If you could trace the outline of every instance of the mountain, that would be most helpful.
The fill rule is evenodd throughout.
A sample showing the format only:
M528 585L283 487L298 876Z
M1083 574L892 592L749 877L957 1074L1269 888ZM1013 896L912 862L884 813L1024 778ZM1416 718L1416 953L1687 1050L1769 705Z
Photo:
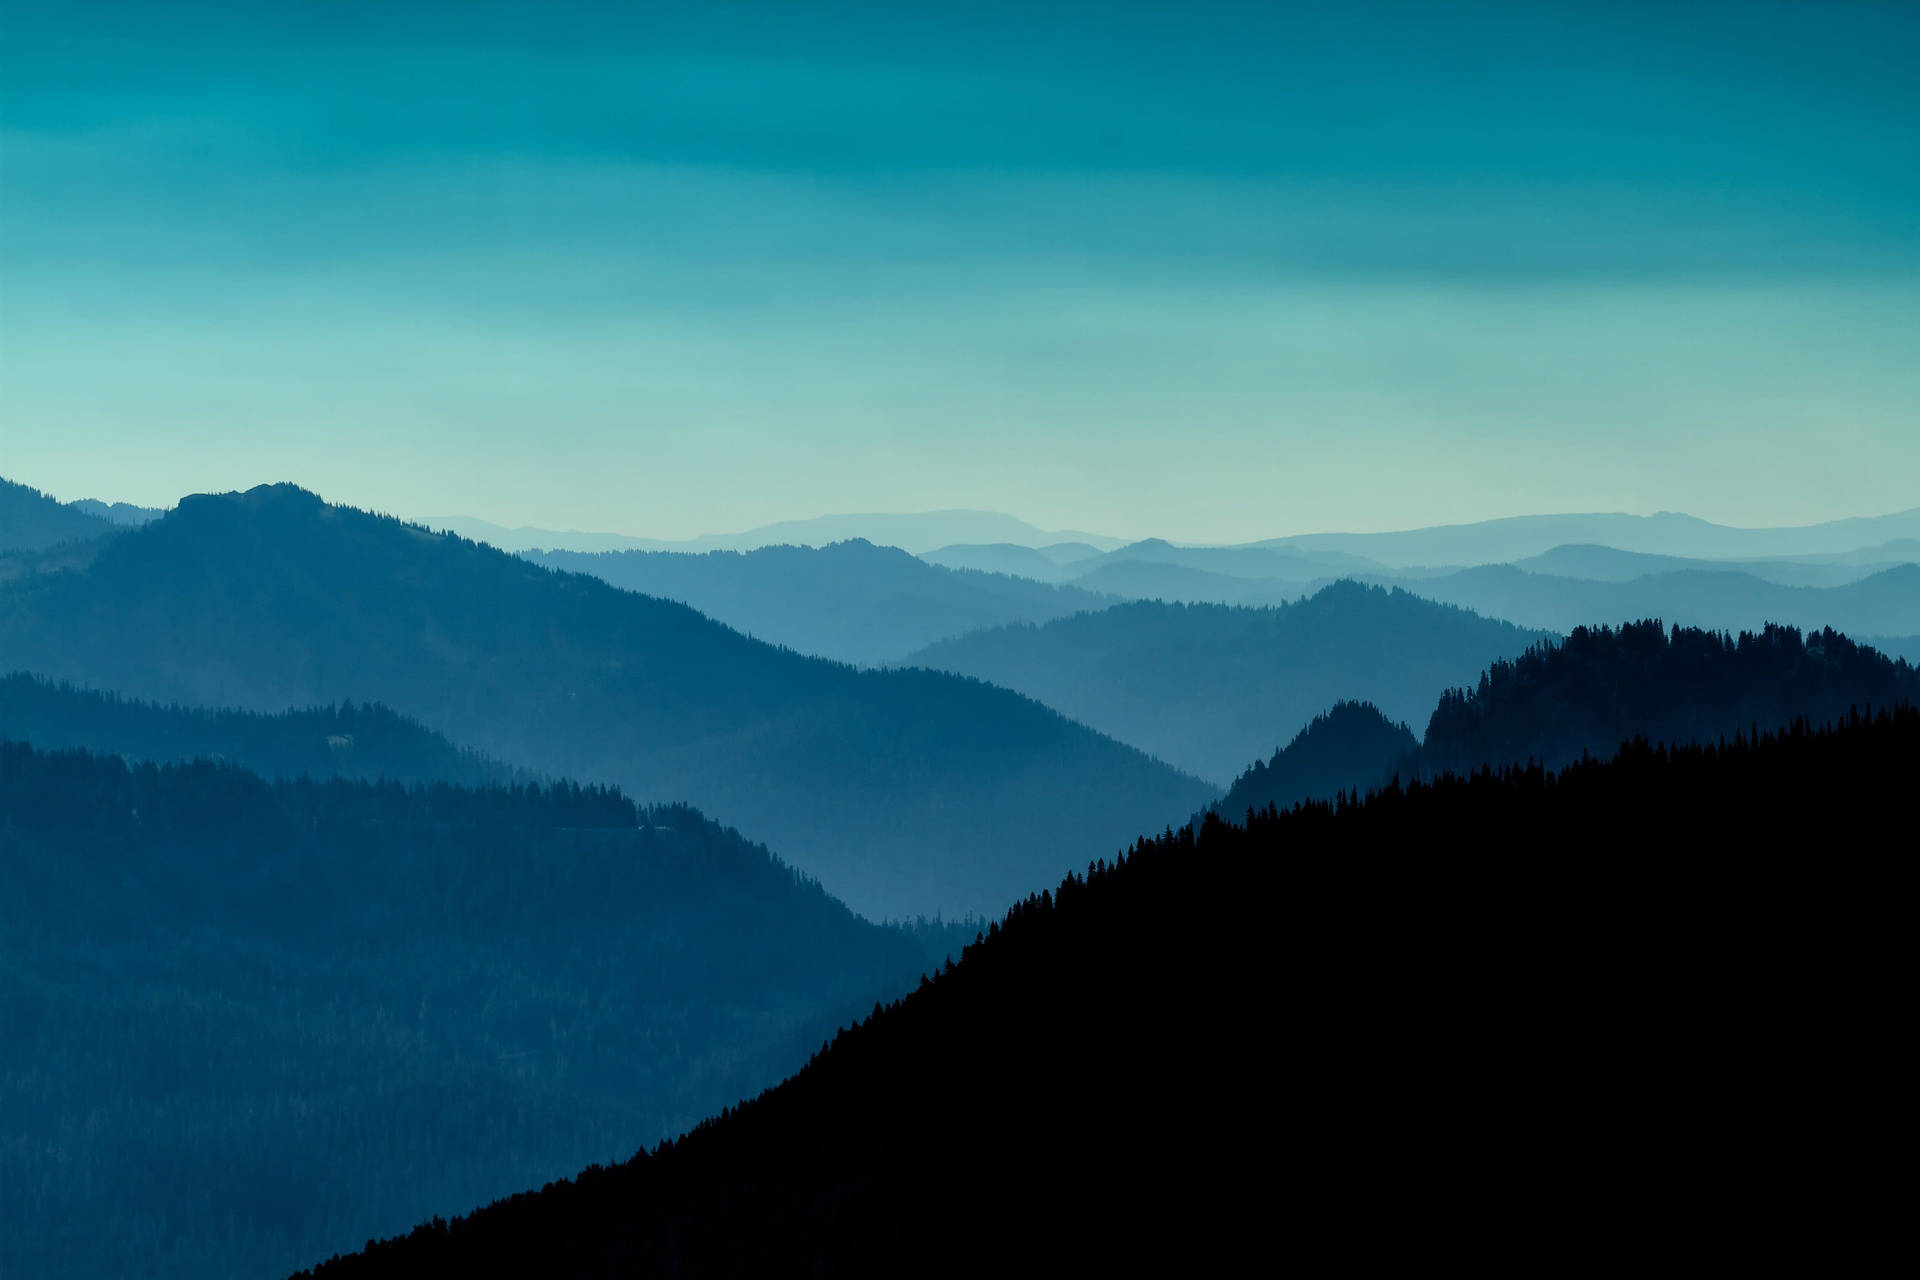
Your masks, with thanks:
M1829 629L1806 634L1778 625L1733 637L1649 621L1613 627L1578 628L1563 640L1538 646L1511 661L1495 662L1472 687L1450 691L1441 698L1428 722L1419 763L1428 774L1534 760L1552 768L1590 754L1604 756L1633 735L1668 743L1716 740L1755 725L1767 730L1801 717L1824 723L1857 708L1920 703L1920 672Z
M1523 770L1396 790L1370 800L1171 832L1017 907L953 966L829 1042L794 1078L666 1145L317 1266L315 1280L451 1275L540 1277L968 1274L1238 1274L1262 1260L1338 1258L1340 1270L1402 1270L1458 1258L1495 1273L1530 1272L1569 1249L1606 1269L1655 1255L1859 1270L1883 1252L1860 1224L1899 1221L1901 1193L1867 1154L1907 1096L1911 1071L1896 1010L1905 996L1906 858L1836 833L1835 797L1855 830L1904 828L1920 715L1902 714L1669 754L1642 747L1553 776Z
M1074 566L1101 554L1099 549L1085 543L1061 543L1040 547L1011 543L952 544L919 554L922 560L949 568L1013 575L1045 582L1061 582L1072 575Z
M122 526L137 526L158 518L166 512L164 508L141 507L123 502L106 503L95 499L80 499L67 504L72 508Z
M1075 588L1047 585L1021 578L939 567L896 549L856 540L819 548L784 546L745 552L720 551L697 554L631 551L590 554L562 551L524 553L528 559L550 568L590 574L620 588L682 602L748 635L809 654L867 666L897 659L934 641L981 628L1016 622L1036 622L1114 603L1113 599Z
M279 782L207 761L161 767L0 742L0 1114L0 1178L12 1208L0 1215L0 1257L9 1276L267 1276L422 1218L634 1152L794 1071L821 1039L938 960L907 931L867 924L761 848L683 808L638 809L617 793L576 787L405 788L354 782Z
M1920 635L1900 637L1865 637L1862 642L1869 645L1892 658L1901 659L1916 667L1920 667Z
M1003 513L965 510L946 510L929 512L832 515L769 524L735 534L706 535L682 540L645 539L616 534L550 530L529 527L509 528L464 516L427 517L423 523L510 550L567 550L593 552L616 550L663 550L695 553L716 550L748 551L768 546L789 545L818 547L860 539L917 553L956 543L1008 543L1031 548L1077 540L1103 550L1123 545L1123 539L1072 531L1047 531Z
M1334 583L1302 601L1267 609L1138 602L1033 626L1000 627L932 645L908 659L923 666L973 676L1034 697L1066 714L1221 785L1239 775L1248 760L1266 757L1323 709L1344 698L1370 701L1391 719L1423 722L1441 691L1467 680L1494 658L1521 653L1543 635L1431 602L1405 592L1347 582Z
M1176 565L1211 573L1240 578L1273 579L1301 583L1336 575L1350 575L1384 571L1388 566L1364 556L1335 552L1305 550L1289 546L1250 545L1219 547L1178 546L1157 538L1132 543L1104 554L1098 560L1081 562L1083 572L1119 563L1136 562L1163 565Z
M1343 700L1315 718L1268 761L1257 761L1233 783L1226 796L1211 809L1230 820L1251 810L1286 809L1301 801L1330 801L1345 792L1364 793L1387 783L1400 762L1416 763L1420 744L1405 724L1392 722L1370 704Z
M1510 565L1485 566L1408 584L1407 588L1424 597L1527 626L1565 632L1576 626L1612 619L1658 617L1675 624L1734 631L1778 623L1807 628L1832 627L1853 634L1912 634L1920 631L1920 564L1904 564L1872 573L1853 582L1825 588L1784 586L1741 572L1687 570L1612 582L1529 573Z
M59 502L35 489L0 478L0 552L37 552L68 542L93 538L114 531L118 526L111 521Z
M1920 542L1909 540L1853 553L1860 558L1839 558L1718 561L1627 552L1600 546L1560 546L1538 556L1514 562L1514 567L1530 573L1624 583L1647 575L1685 571L1739 572L1781 585L1819 587L1841 585L1902 563L1920 562Z
M1243 577L1203 570L1192 566L1146 560L1103 560L1073 578L1075 586L1129 599L1164 601L1170 603L1202 603L1257 606L1289 603L1310 593L1319 584Z
M241 711L163 706L47 680L25 673L0 676L0 736L51 750L81 749L144 761L177 762L203 758L235 763L268 777L343 777L413 783L446 782L468 786L529 780L511 768L459 748L441 736L383 706L343 704L266 715Z
M637 795L687 800L765 838L856 909L876 916L984 912L1212 798L1210 788L1015 694L928 671L862 672L746 638L678 604L617 590L592 577L552 572L494 549L340 506L286 485L184 500L164 518L115 537L84 572L35 575L0 586L0 669L23 669L140 698L271 712L348 700L380 702L477 751L552 775L620 785Z
M1336 551L1373 558L1395 568L1426 565L1478 565L1510 562L1542 554L1565 544L1596 544L1625 551L1710 559L1759 558L1847 552L1896 539L1920 537L1920 508L1876 517L1845 519L1798 527L1748 529L1718 525L1684 514L1665 512L1643 517L1619 513L1539 515L1381 533L1317 533L1270 539L1249 545L1307 551Z

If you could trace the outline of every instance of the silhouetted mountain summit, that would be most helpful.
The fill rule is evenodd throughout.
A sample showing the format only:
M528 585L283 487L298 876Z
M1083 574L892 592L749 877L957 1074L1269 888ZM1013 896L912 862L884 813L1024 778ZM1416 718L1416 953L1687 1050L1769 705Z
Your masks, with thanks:
M793 1079L652 1152L416 1231L315 1269L317 1280L435 1275L580 1277L923 1274L1226 1275L1282 1254L1386 1272L1455 1257L1500 1274L1526 1272L1569 1249L1602 1266L1630 1266L1654 1252L1725 1259L1764 1249L1770 1261L1858 1268L1869 1256L1844 1225L1895 1210L1900 1194L1858 1145L1902 1105L1911 1078L1896 1010L1905 991L1906 859L1834 838L1835 796L1866 830L1907 826L1920 713L1670 753L1641 745L1557 775L1526 769L1396 789L1361 804L1323 805L1167 834L1017 907L954 966L835 1038Z
M680 602L749 635L813 655L868 665L894 660L935 641L981 628L1015 622L1034 622L1110 605L1114 599L1072 587L1056 587L1018 577L950 569L923 561L899 549L853 539L821 548L777 546L747 552L717 551L700 554L634 551L591 554L564 551L528 552L526 558L551 568L591 574L619 587Z
M189 498L162 519L114 537L84 571L26 577L0 588L0 664L150 699L268 711L350 700L382 702L477 750L555 775L618 783L642 795L689 800L768 840L861 911L898 915L990 910L1057 872L1207 802L1211 789L1015 694L929 671L862 672L753 641L678 604L617 590L592 577L552 572L494 549L324 501L289 484Z
M1299 602L1265 609L1135 602L1034 626L1002 627L942 642L913 655L908 661L981 678L1026 694L1207 779L1231 780L1253 759L1265 758L1332 703L1347 699L1371 701L1392 719L1423 723L1442 689L1465 682L1495 657L1516 655L1543 636L1406 593L1342 580Z
M1256 761L1212 809L1229 821L1272 806L1283 810L1301 801L1328 801L1344 792L1365 791L1386 782L1395 763L1416 760L1420 742L1405 724L1391 722L1369 703L1342 701L1315 718L1268 761Z
M1800 717L1823 724L1857 707L1920 703L1920 672L1828 629L1803 635L1793 627L1773 626L1734 637L1647 621L1618 627L1576 628L1566 639L1535 647L1512 661L1494 662L1474 686L1450 691L1441 698L1428 723L1419 759L1427 774L1533 760L1554 768L1588 753L1604 757L1633 735L1668 743L1710 741L1753 727L1773 729Z

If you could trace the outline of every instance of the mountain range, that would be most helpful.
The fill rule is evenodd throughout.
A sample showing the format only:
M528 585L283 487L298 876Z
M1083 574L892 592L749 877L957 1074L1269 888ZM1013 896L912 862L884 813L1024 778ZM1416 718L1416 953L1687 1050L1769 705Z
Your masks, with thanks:
M856 909L874 917L989 912L1059 873L1206 803L1208 786L1014 693L933 671L862 672L751 640L681 605L615 589L592 577L552 572L489 547L323 501L285 485L186 498L163 518L114 536L84 570L28 576L0 586L0 665L151 700L272 712L349 700L382 702L469 748L549 775L618 784L639 795L692 802L767 840Z
M1075 587L1044 584L1026 578L941 567L897 549L855 540L819 548L785 545L744 552L524 552L525 558L549 568L590 574L620 588L681 602L745 634L808 654L866 666L895 661L932 642L973 630L1017 622L1037 622L1110 605L1116 598Z
M790 545L816 547L857 539L901 547L913 553L961 542L997 542L1032 547L1068 542L1086 543L1103 550L1123 545L1124 539L1073 531L1046 531L1004 513L958 509L912 513L840 514L777 522L738 533L705 535L681 540L653 539L620 534L503 526L465 516L424 517L422 523L509 550L565 550L587 552L627 550L672 551L694 553L719 550L748 551L769 546Z
M911 656L908 662L978 678L1018 691L1224 787L1253 760L1265 758L1321 711L1343 699L1369 700L1393 719L1423 723L1442 690L1472 679L1490 660L1519 654L1545 635L1390 589L1345 581L1326 586L1307 600L1266 610L1139 601L1034 626L1005 626L939 642Z

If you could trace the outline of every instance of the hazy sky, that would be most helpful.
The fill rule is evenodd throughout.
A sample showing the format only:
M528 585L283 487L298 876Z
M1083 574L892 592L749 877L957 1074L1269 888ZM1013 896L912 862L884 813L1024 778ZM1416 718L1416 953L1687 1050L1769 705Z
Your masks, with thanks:
M1052 526L1223 541L1326 528L1382 528L1546 510L1679 509L1738 524L1794 523L1920 503L1920 5L1105 4L451 5L380 3L36 7L0 0L0 472L57 494L150 502L284 478L380 510L681 537L828 511L984 507Z

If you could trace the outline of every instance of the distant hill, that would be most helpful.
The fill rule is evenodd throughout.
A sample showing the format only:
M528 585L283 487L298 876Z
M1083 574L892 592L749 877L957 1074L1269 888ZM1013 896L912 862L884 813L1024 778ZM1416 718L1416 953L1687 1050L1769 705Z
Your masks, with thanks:
M1514 562L1514 567L1531 573L1614 582L1626 582L1652 574L1694 571L1743 573L1780 585L1818 587L1841 585L1900 564L1920 561L1920 542L1910 540L1864 549L1852 558L1802 558L1718 561L1627 552L1600 546L1560 546L1541 555Z
M1149 560L1103 559L1071 580L1080 587L1128 599L1198 604L1204 603L1253 606L1264 606L1289 603L1311 593L1319 585L1273 578L1251 578L1209 571L1187 565Z
M592 1161L621 1159L797 1069L819 1041L938 962L912 933L869 925L758 846L684 808L638 809L617 793L568 786L471 789L265 782L253 773L206 763L130 769L117 758L0 745L0 1120L0 1179L15 1210L0 1215L0 1253L8 1276L136 1276L176 1280L272 1275L428 1216L545 1181Z
M1714 559L1774 557L1848 552L1897 539L1920 537L1920 508L1883 516L1839 520L1798 527L1745 529L1719 525L1684 514L1665 512L1646 517L1617 513L1539 515L1383 533L1316 533L1271 539L1250 545L1314 551L1335 551L1366 556L1396 568L1424 565L1478 565L1510 562L1542 554L1565 544L1594 544L1631 552Z
M1417 594L1527 626L1565 632L1577 626L1624 618L1660 617L1673 624L1734 631L1780 622L1805 629L1830 626L1851 634L1912 634L1920 631L1920 564L1903 564L1836 587L1788 587L1739 572L1691 570L1638 577L1626 582L1610 582L1526 572L1512 565L1486 566L1405 585Z
M1322 710L1343 698L1371 701L1391 719L1422 723L1442 690L1468 680L1495 657L1518 655L1543 635L1421 599L1406 592L1340 581L1302 601L1270 609L1135 602L1034 627L1003 627L941 642L911 656L910 662L983 679L1029 695L1087 724L1224 786L1253 759L1265 758Z
M63 543L97 537L119 528L114 522L62 503L28 486L0 478L0 552L29 552L40 551Z
M1443 695L1428 722L1421 749L1421 768L1429 774L1535 760L1551 769L1590 753L1602 757L1636 734L1656 742L1712 741L1755 725L1769 730L1799 717L1826 723L1854 708L1920 702L1920 672L1830 630L1806 634L1786 626L1730 637L1648 621L1619 627L1579 628L1559 642L1539 646L1513 660L1494 663L1475 685Z
M94 499L78 499L67 505L73 508L123 526L139 526L165 514L165 508L142 507L122 502L107 503Z
M1014 694L933 672L860 672L746 638L681 605L617 590L590 576L555 573L502 552L323 501L289 485L187 499L164 518L115 537L84 572L35 575L0 587L0 665L163 702L272 711L351 700L381 702L476 750L553 775L620 784L638 795L689 800L764 838L859 910L882 916L983 912L1212 798L1209 787Z
M1890 657L1904 660L1913 666L1920 667L1920 635L1899 637L1865 637L1862 641Z
M383 706L344 704L269 714L158 705L42 679L24 672L0 676L0 736L50 750L80 749L163 763L212 758L240 765L268 777L335 776L416 784L442 782L469 786L529 780L510 767L456 747L441 736Z
M1303 801L1326 801L1348 792L1363 794L1388 782L1396 763L1407 762L1409 778L1418 759L1419 741L1405 724L1392 722L1370 704L1343 700L1315 718L1268 761L1255 761L1212 809L1229 820L1242 819L1248 810L1285 809Z
M445 529L509 550L568 550L594 552L613 550L662 550L695 553L718 550L747 551L769 546L790 545L819 547L856 538L917 553L957 543L1008 543L1032 548L1076 540L1104 550L1122 545L1123 539L1071 531L1047 531L1003 513L965 510L945 510L928 512L831 515L773 523L739 533L706 535L680 540L640 538L617 534L549 530L529 527L509 528L464 516L427 517L423 523L437 529Z
M1074 566L1101 554L1099 549L1085 543L1063 543L1040 547L1009 543L953 544L920 554L919 558L944 567L1014 575L1046 582L1063 582L1073 574Z
M748 635L809 654L865 665L896 660L930 643L976 629L1014 622L1037 622L1114 603L1113 598L1072 587L1051 586L1021 578L944 568L895 549L856 540L818 548L783 546L744 552L719 551L700 554L631 551L590 554L562 551L525 553L526 558L550 568L591 574L617 587L684 603Z
M1836 796L1861 831L1905 828L1920 717L1903 716L1670 756L1639 749L1553 777L1529 770L1390 792L1363 805L1323 806L1165 835L1017 907L951 969L832 1040L791 1080L667 1145L318 1266L316 1280L428 1276L1229 1275L1260 1259L1338 1257L1345 1269L1396 1271L1461 1257L1497 1274L1527 1272L1567 1248L1607 1270L1658 1254L1768 1259L1794 1269L1870 1270L1881 1246L1846 1225L1899 1221L1898 1194L1859 1146L1903 1106L1912 1077L1896 1010L1906 996L1907 859L1876 843L1836 840Z

